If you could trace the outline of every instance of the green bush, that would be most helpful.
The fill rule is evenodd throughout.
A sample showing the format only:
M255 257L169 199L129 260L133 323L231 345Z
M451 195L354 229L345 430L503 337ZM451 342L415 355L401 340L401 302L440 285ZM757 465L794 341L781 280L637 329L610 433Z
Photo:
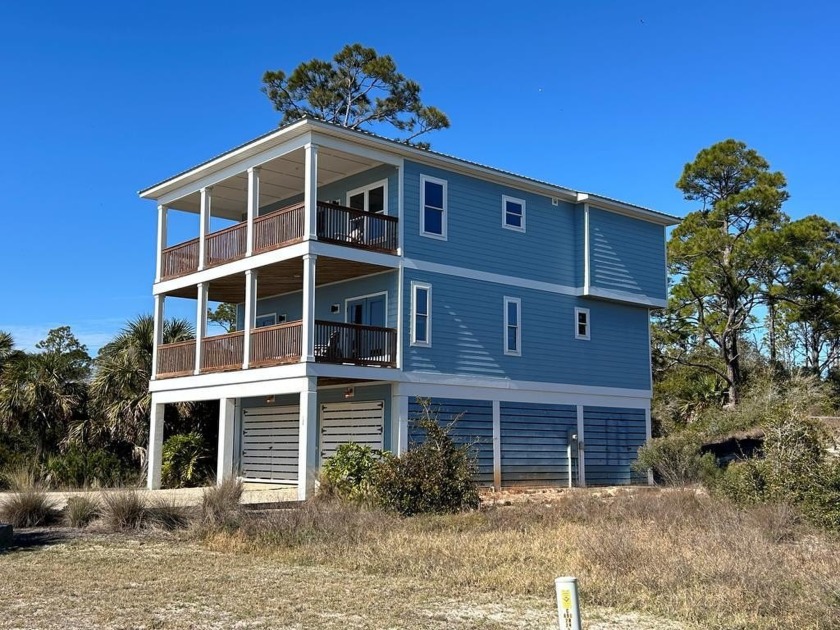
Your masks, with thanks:
M43 491L33 488L19 489L6 497L0 505L0 520L19 528L34 527L51 524L57 520L59 513L51 499Z
M162 484L166 487L172 488L195 487L203 484L208 476L207 462L208 456L202 436L197 431L185 434L177 434L169 437L163 445L162 458Z
M373 488L373 483L382 453L369 447L353 443L339 445L334 455L325 462L322 468L319 495L329 498L335 498L345 501L364 503L372 500Z
M637 472L653 471L656 478L665 484L677 486L700 482L713 473L716 466L714 457L710 452L704 455L700 453L701 441L700 436L693 432L686 431L669 436L653 439L639 449L638 457L631 467Z
M374 483L378 501L385 508L407 516L422 513L451 513L477 508L479 504L478 490L474 479L477 469L469 444L457 445L450 436L452 424L444 425L440 423L427 400L421 400L423 410L420 418L414 422L425 434L425 440L399 457L386 455L376 469Z
M83 495L69 497L67 501L67 506L65 510L65 518L69 527L79 528L83 528L99 516L100 512L100 506L98 501L91 496Z
M57 488L112 487L119 486L131 480L136 476L137 472L132 466L117 455L105 449L87 450L74 446L62 454L49 457L45 466L45 481L50 487Z

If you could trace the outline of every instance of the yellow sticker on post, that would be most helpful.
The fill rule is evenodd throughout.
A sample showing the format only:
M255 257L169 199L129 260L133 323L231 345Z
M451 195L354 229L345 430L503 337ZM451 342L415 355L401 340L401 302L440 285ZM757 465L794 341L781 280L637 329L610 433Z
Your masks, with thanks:
M570 610L572 607L572 596L570 590L565 589L561 591L561 605L564 610Z

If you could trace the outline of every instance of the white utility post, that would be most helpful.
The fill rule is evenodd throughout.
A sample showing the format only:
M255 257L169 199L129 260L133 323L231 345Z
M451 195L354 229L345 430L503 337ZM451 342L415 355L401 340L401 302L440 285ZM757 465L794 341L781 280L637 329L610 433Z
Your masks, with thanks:
M560 577L555 580L559 620L559 626L561 630L581 630L581 620L578 593L577 581L575 577Z
M255 324L257 293L258 272L255 270L247 270L245 273L245 294L243 340L243 369L248 369L251 358L251 337Z
M259 167L252 167L247 170L248 178L247 226L246 229L246 256L251 256L253 252L254 228L254 221L257 217L259 213L260 179L260 171Z
M493 451L493 466L494 488L497 491L501 491L501 420L500 401L494 400L492 403L492 429Z
M578 405L576 409L577 420L578 450L577 454L578 462L578 483L579 487L586 487L585 466L585 446L584 423L585 418L583 405Z
M199 251L198 270L202 270L205 268L207 256L206 251L206 239L209 232L210 226L212 191L212 187L205 187L200 190L200 214L199 237Z
M231 478L233 474L233 454L234 432L234 423L236 404L236 399L232 398L222 398L220 401L218 439L217 474L217 485L221 485L226 480Z
M314 347L315 327L314 310L317 255L312 254L303 254L302 321L302 339L301 358L302 362L315 362Z
M147 486L150 491L161 488L161 472L165 405L156 403L153 401L151 407L149 444L147 456Z
M392 395L391 403L392 423L392 451L398 455L401 455L406 452L408 444L408 418L409 396L397 394Z
M152 363L151 372L151 379L153 380L157 377L159 346L163 343L163 334L165 319L165 295L159 294L154 296L153 333Z
M317 474L317 456L318 442L316 429L318 412L317 393L317 377L306 377L306 386L300 393L300 423L298 477L298 500L305 500L313 495L315 488L315 481Z
M208 283L199 283L197 286L197 305L196 318L195 341L195 363L194 374L201 374L203 351L203 343L206 335L207 323L207 305L208 299L207 295Z
M317 184L318 162L318 145L307 144L305 147L305 177L304 200L304 239L309 240L317 240Z
M163 250L166 249L167 243L168 206L163 205L158 205L158 217L156 246L157 250L155 282L160 282L163 274Z

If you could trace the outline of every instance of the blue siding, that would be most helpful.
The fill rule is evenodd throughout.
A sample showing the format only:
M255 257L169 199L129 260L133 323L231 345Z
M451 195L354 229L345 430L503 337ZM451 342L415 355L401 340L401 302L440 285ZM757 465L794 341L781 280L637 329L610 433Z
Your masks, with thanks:
M664 227L590 207L590 284L594 287L640 294L659 299L666 299L665 244Z
M387 327L397 327L398 295L398 271L392 271L316 288L315 318L321 320L345 322L345 299L382 292L387 292ZM300 320L302 316L302 291L295 292L258 300L257 315L263 315L273 313L286 314L288 321ZM237 327L240 331L244 326L244 305L240 304L237 308ZM330 307L337 303L340 308L339 313L332 313Z
M501 454L501 473L503 486L555 486L568 484L568 463L567 450L569 430L577 431L577 414L575 406L526 403L501 402L500 406ZM573 452L573 480L577 481L577 453Z
M572 286L576 286L575 206L562 202L553 207L551 198L525 192L462 175L406 161L404 177L404 212L405 256L489 272ZM420 174L447 180L448 193L448 241L420 236ZM501 210L502 194L526 200L526 233L503 229ZM539 265L529 256L525 252L539 252Z
M477 481L482 484L493 485L492 405L490 401L461 400L453 399L432 399L432 410L437 413L439 423L447 424L457 420L452 427L450 434L455 442L461 444L470 444L477 460L478 470ZM425 436L422 430L412 422L421 416L422 406L416 401L409 401L409 447L423 442Z
M376 167L318 188L318 200L327 202L338 201L340 205L347 205L346 193L350 191L384 179L388 179L387 206L387 215L396 217L398 213L398 186L397 171L393 166L381 165ZM264 206L260 208L260 214L264 214L291 204L302 202L304 198L303 191L301 193Z
M446 275L419 272L406 269L405 273L404 310L406 324L404 328L404 370L610 387L650 389L648 333L648 310L639 307L507 286ZM413 279L432 284L432 346L428 348L410 346L411 298L410 284ZM506 356L503 350L503 296L521 298L522 356ZM591 341L574 339L574 306L590 308Z
M624 485L632 483L647 483L646 475L631 471L630 465L637 458L638 450L646 441L646 425L645 410L635 409L600 407L584 407L585 476L587 485Z

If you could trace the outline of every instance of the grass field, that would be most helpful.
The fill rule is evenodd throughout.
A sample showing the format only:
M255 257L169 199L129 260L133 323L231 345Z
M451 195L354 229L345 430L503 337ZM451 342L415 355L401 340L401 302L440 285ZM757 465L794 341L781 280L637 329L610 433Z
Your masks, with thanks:
M160 532L105 534L87 530L52 544L36 545L0 555L0 628L552 628L556 625L553 580L557 575L575 574L581 582L585 626L591 630L611 628L655 630L686 628L840 628L840 543L806 528L787 507L741 511L690 492L637 492L608 497L578 492L567 495L532 495L508 505L456 516L405 519L322 504L243 517L241 527L227 530L194 528L174 534Z

